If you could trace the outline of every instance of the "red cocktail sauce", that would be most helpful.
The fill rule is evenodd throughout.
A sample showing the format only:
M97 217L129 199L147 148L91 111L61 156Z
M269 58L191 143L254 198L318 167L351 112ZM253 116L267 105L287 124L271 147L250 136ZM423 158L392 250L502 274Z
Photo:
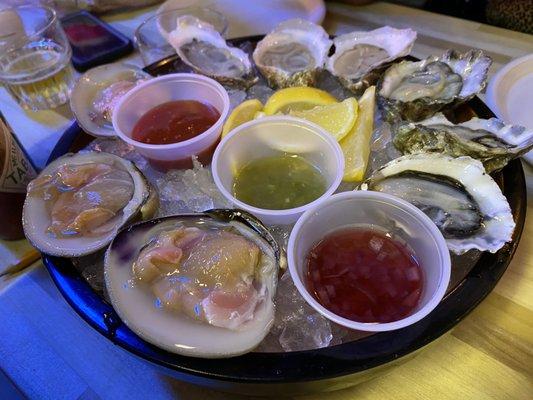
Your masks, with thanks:
M323 306L338 315L357 322L378 322L382 323L395 321L410 315L418 303L422 290L422 271L414 254L407 246L387 236L382 232L367 228L346 228L329 234L309 252L307 263L307 282L309 290Z
M210 128L220 118L220 114L216 108L211 105L202 103L194 100L177 100L163 103L151 109L143 115L135 125L132 131L131 138L137 141L148 144L168 144L181 142L196 137Z

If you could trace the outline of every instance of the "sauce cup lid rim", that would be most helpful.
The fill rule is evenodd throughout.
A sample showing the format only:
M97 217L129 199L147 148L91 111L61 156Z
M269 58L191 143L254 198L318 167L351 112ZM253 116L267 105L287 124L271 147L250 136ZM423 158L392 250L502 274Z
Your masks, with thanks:
M371 191L360 190L338 193L321 202L320 206L323 207L328 204L349 199L355 200L359 199L378 200L400 207L411 214L429 230L438 248L441 269L438 280L437 288L427 303L422 306L419 310L402 319L385 323L376 322L370 323L355 321L339 316L322 305L309 293L305 284L300 278L296 270L294 249L302 228L310 217L319 211L319 207L308 208L298 220L291 231L287 247L288 270L297 289L308 304L325 317L331 321L352 329L371 332L379 332L399 329L414 324L429 314L440 302L444 296L450 280L451 272L451 258L443 235L429 217L416 207L404 200L389 194Z
M118 137L135 147L153 150L174 149L188 146L201 140L215 129L222 125L229 113L229 109L230 103L229 96L226 90L220 83L213 79L206 76L192 73L174 73L155 77L144 82L138 85L126 93L119 101L113 111L112 120L113 129ZM167 80L174 80L185 81L189 79L195 84L206 84L217 89L223 100L223 109L220 113L220 116L213 125L203 132L192 138L179 142L167 144L148 144L133 139L118 128L118 115L125 102L132 96L143 90L147 87L156 83Z
M237 206L245 210L259 215L278 216L286 216L300 214L310 208L318 205L331 196L337 188L342 180L344 168L344 159L342 151L337 141L328 133L322 128L316 124L300 118L286 115L278 115L274 116L269 116L249 121L235 128L222 139L214 152L211 166L213 178L217 187L227 199ZM328 146L332 148L334 153L337 166L337 172L333 181L326 189L321 196L311 202L297 207L286 209L268 209L256 207L248 204L238 199L229 192L222 183L217 171L220 154L222 150L232 138L251 126L274 124L276 123L292 123L309 129L326 141Z

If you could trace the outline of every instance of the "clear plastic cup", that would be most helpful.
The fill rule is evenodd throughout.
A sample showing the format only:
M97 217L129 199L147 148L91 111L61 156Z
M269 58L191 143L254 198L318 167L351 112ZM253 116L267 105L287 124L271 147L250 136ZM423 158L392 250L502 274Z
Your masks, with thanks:
M114 129L120 138L133 146L142 155L147 158L151 165L157 170L164 171L174 168L192 168L192 156L196 155L204 165L209 163L221 133L223 124L228 114L230 102L228 94L224 88L219 83L212 79L198 74L179 73L166 75L152 79L139 85L125 94L114 109L112 120ZM217 109L220 114L220 118L209 129L195 137L181 142L169 144L150 144L142 143L131 138L132 130L140 118L150 109L163 103L177 100L194 100L211 105Z
M305 210L317 204L322 200L332 195L339 185L343 176L344 166L344 159L342 151L336 140L328 133L317 125L302 119L286 116L262 117L237 127L221 140L213 156L212 169L215 184L224 196L236 206L250 212L268 224L289 224L295 222ZM286 153L299 155L319 169L325 178L327 188L323 195L308 204L295 208L280 210L271 210L254 207L243 202L234 197L232 189L235 175L246 164L253 160L266 157L280 155Z
M167 57L176 54L175 50L170 44L167 39L170 32L176 29L177 18L186 15L190 15L210 24L224 37L228 27L228 22L224 15L214 10L204 7L186 7L158 12L141 23L136 30L134 36L134 40L145 66L150 65Z
M351 191L334 195L304 213L295 225L290 236L287 249L287 259L291 276L299 292L313 308L332 321L349 328L364 331L388 331L403 328L416 322L428 315L439 303L443 297L450 281L451 265L449 252L444 238L436 226L422 211L401 199L384 193L368 191ZM349 226L370 226L390 233L394 237L406 242L416 256L423 271L423 290L418 305L410 315L402 319L386 323L367 323L354 321L337 315L320 304L307 289L305 275L307 264L307 257L310 250L329 233Z

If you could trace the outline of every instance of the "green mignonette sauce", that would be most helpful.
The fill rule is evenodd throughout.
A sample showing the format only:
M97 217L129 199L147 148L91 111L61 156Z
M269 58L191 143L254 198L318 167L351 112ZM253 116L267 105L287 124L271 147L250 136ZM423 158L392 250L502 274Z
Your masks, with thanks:
M277 155L253 160L241 167L236 176L233 183L233 193L235 197L246 204L260 208L277 210L295 208L310 203L322 195L326 190L326 181L319 169L301 156L288 154Z

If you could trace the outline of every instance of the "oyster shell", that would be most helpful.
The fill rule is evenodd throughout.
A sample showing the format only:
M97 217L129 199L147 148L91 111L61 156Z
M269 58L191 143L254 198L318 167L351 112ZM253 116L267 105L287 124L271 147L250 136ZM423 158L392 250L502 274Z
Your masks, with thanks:
M111 244L105 254L105 285L113 306L123 321L142 338L170 352L196 357L215 358L235 356L249 351L259 344L269 331L274 319L274 299L280 262L280 249L272 236L260 222L252 216L239 210L212 210L198 214L184 214L147 221L121 230Z
M528 130L524 127L516 125L507 125L495 118L487 119L474 118L461 124L454 124L440 113L431 118L417 123L403 124L396 128L396 135L394 139L394 146L404 154L421 153L425 152L432 153L436 152L443 153L456 157L461 156L469 156L482 162L486 171L490 173L504 167L509 161L526 153L533 148L533 130Z
M256 79L253 75L252 66L247 53L238 48L229 46L217 30L210 24L190 15L185 15L177 18L176 27L168 36L168 40L184 63L190 66L194 71L213 78L224 84L242 86L249 86L254 83Z
M269 85L278 88L294 86L310 86L315 83L319 72L323 69L332 42L324 29L320 26L302 19L291 19L281 23L258 43L253 53L253 60L262 74L268 81Z
M28 191L23 210L23 223L25 235L32 244L43 253L64 257L76 257L92 253L106 246L122 226L135 218L149 218L157 212L158 200L156 191L151 188L139 170L130 162L112 154L97 152L67 154L48 165L28 186Z
M403 156L391 161L372 175L361 188L385 192L400 197L416 206L432 219L443 234L450 250L459 255L471 249L494 252L498 251L507 242L511 241L515 225L509 204L496 183L485 171L481 162L466 156L455 158L440 154L415 154Z
M112 113L114 108L123 95L139 83L151 77L151 76L135 66L121 63L112 63L93 68L84 73L74 87L70 97L70 107L81 128L92 135L99 137L116 136L112 124Z
M370 31L356 31L338 36L333 40L336 52L328 58L327 68L344 86L357 93L362 92L368 87L376 83L384 69L394 60L409 54L416 39L417 33L410 29L397 29L386 26Z
M388 121L393 121L399 118L410 121L418 121L428 118L446 107L453 107L472 98L484 88L486 84L487 71L493 61L480 50L471 50L462 54L450 49L440 57L432 56L419 62L405 61L394 64L385 71L378 83L378 101Z

